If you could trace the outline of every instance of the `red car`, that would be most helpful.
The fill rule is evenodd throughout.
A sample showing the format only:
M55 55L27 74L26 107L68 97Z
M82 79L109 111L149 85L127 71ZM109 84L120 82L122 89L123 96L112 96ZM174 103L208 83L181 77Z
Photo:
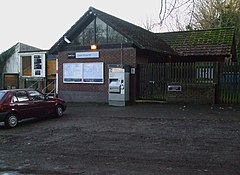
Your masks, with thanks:
M40 92L36 90L22 89L16 89L12 90L0 90L0 122L4 122L6 127L11 128L13 128L17 126L19 120L35 117L42 117L50 115L54 115L58 117L64 116L63 115L63 113L66 109L66 104L64 100L57 98L50 98L45 96Z

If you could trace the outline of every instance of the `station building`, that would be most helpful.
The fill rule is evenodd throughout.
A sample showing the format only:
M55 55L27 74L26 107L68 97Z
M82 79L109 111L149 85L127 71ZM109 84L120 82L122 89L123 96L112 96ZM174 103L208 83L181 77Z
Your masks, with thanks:
M226 71L221 68L219 63L231 62L236 62L236 51L235 32L233 28L228 28L174 32L160 33L154 33L104 12L94 8L90 7L83 15L49 50L31 49L18 52L16 59L19 63L20 67L13 71L5 71L3 80L8 80L8 76L15 76L16 80L12 87L11 82L4 81L5 88L10 87L28 88L33 87L47 93L53 93L53 95L64 99L69 102L92 102L111 103L118 106L123 106L129 103L133 103L137 100L153 100L213 103L222 95L220 89L221 80L225 79ZM11 67L10 61L6 67Z
M215 69L215 63L219 62L236 61L236 54L234 29L230 28L195 31L172 32L164 33L153 33L133 24L91 7L85 13L49 50L49 54L55 55L58 59L57 78L58 95L67 101L80 102L108 102L112 100L120 99L124 101L134 102L139 99L147 99L168 100L169 95L176 97L175 100L180 99L190 101L193 99L197 102L199 100L208 103L215 103L217 89L215 81L217 76ZM156 64L158 63L165 63L155 68L148 66L151 64ZM121 79L119 72L124 72L125 80ZM180 92L167 93L167 90L180 91ZM170 75L178 75L170 79ZM187 63L192 63L190 68ZM176 79L181 77L181 81ZM206 64L202 62L211 62ZM191 78L191 82L187 80ZM181 67L186 67L180 70ZM192 89L187 91L185 89ZM178 63L184 63L179 65Z
M135 25L108 14L91 7L57 42L56 42L50 50L50 54L56 54L58 57L58 95L68 101L87 102L108 102L109 83L109 65L120 65L128 67L129 77L129 90L125 93L129 93L129 101L134 101L137 97L137 64L143 63L147 63L150 61L162 61L170 59L176 55L175 51L155 34Z

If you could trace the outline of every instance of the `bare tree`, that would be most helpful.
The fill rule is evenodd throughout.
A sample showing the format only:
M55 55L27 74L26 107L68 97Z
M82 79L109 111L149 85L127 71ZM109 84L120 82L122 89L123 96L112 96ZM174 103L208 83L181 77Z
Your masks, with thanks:
M240 12L240 1L238 0L202 0L198 2L196 12L195 10L194 17L194 21L191 23L196 27L194 28L203 29L211 28L224 27L234 27L238 28L239 27L240 17L239 18Z
M185 30L202 29L218 27L231 27L234 23L231 21L237 21L240 17L239 13L240 5L240 0L160 0L159 14L158 15L159 21L154 21L150 18L147 19L145 24L143 25L146 29L151 31L157 28L160 30L166 27L169 31L176 30ZM240 25L240 22L234 24L235 25Z
M185 30L186 26L187 26L192 23L195 7L195 0L160 0L159 12L158 16L159 20L158 22L154 21L150 18L147 18L145 22L143 25L147 30L152 31L156 28L160 30L163 28L170 30Z
M143 24L144 28L150 31L156 30L167 29L172 31L173 30L185 30L187 25L191 23L193 18L193 16L195 9L196 4L195 1L197 0L160 0L159 12L158 17L159 21L153 21L151 17L150 19L149 16Z
M153 20L153 18L149 17L147 17L145 22L143 22L143 26L146 30L151 31L153 31L156 26L161 25L159 23Z
M195 6L196 6L195 0L160 0L160 7L159 16L160 24L163 25L170 26L176 30L185 30L186 26L192 22L193 16L195 10Z

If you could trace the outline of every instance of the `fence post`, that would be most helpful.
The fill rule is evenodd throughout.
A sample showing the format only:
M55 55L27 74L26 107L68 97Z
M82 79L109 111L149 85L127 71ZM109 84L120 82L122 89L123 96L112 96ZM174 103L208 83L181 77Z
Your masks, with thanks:
M221 103L220 102L220 97L221 99L220 95L220 91L221 93L220 88L221 84L219 83L221 82L220 79L221 71L219 70L221 70L220 66L221 68L221 63L217 62L215 63L214 64L214 77L213 81L215 85L215 104Z

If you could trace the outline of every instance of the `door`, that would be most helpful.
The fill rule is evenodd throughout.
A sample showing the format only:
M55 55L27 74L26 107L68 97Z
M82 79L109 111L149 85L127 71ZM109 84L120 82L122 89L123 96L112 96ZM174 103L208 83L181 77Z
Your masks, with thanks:
M13 107L20 113L20 117L22 118L26 118L33 117L34 115L34 109L36 108L36 104L30 100L26 91L17 91L14 95L12 100L11 107Z
M53 104L50 100L46 100L44 95L41 93L35 90L30 90L28 91L32 102L33 103L35 104L34 110L36 115L35 116L43 117L45 115L50 113L54 108L54 102Z
M165 68L166 70L166 66L165 63L149 63L151 64L146 64L138 65L139 71L138 78L139 76L139 93L138 91L139 97L137 98L141 99L150 100L166 100L167 88L166 73Z
M8 74L6 73L3 75L4 79L4 89L18 89L19 87L19 74Z

